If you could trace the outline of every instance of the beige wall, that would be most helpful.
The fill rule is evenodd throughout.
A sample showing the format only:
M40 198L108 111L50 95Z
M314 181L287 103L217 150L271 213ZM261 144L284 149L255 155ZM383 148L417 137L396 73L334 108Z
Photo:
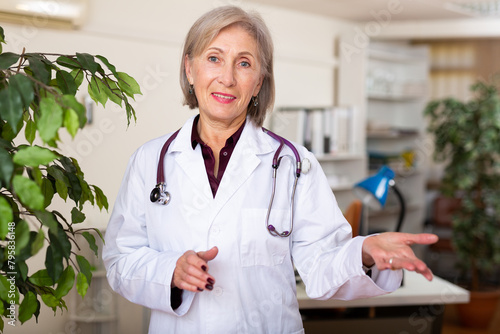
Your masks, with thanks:
M214 7L225 4L235 4L259 10L268 24L273 34L276 48L276 61L277 105L330 105L334 103L334 70L337 62L334 56L335 39L344 30L352 27L347 23L318 16L257 5L244 1L204 1L200 0L176 1L89 0L90 8L88 19L82 28L76 31L54 30L28 24L23 26L3 24L8 44L6 50L20 53L24 46L28 52L40 51L63 53L85 52L104 55L121 71L131 74L141 84L143 94L135 104L137 123L132 123L127 130L123 112L111 104L105 111L100 107L95 107L94 122L73 140L64 136L64 151L78 159L89 183L99 185L108 197L111 210L129 157L137 147L146 141L176 129L194 112L181 105L181 94L178 82L178 70L183 39L189 27L201 14ZM68 316L68 312L57 312L54 317L51 310L43 307L37 326L34 319L21 326L13 327L6 325L5 333L78 333L78 329ZM142 308L120 299L119 308L119 333L139 333L142 327ZM106 226L109 214L90 209L87 213L88 223L102 228ZM40 267L44 258L38 257L32 268Z

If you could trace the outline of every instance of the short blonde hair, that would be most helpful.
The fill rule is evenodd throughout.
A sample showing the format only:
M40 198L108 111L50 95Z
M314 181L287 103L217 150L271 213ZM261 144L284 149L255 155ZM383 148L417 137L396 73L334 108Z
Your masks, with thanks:
M190 84L186 75L185 61L186 55L191 60L196 56L202 53L219 33L223 29L232 25L238 25L244 28L256 40L259 52L259 60L261 64L261 74L263 78L262 86L258 95L258 104L256 107L251 99L248 106L247 113L251 120L258 126L262 126L267 112L273 108L275 96L275 91L273 67L273 55L274 49L270 32L260 15L255 12L247 12L240 8L235 6L223 6L212 10L203 15L193 24L186 37L181 61L180 78L180 82L184 97L184 105L188 105L190 109L198 108L198 103L195 94L190 94Z

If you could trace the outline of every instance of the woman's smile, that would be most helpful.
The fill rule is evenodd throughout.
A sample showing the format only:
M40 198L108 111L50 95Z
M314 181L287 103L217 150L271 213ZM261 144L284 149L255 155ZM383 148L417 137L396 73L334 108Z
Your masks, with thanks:
M236 100L236 97L233 95L217 92L211 94L212 96L217 102L225 104L228 104Z

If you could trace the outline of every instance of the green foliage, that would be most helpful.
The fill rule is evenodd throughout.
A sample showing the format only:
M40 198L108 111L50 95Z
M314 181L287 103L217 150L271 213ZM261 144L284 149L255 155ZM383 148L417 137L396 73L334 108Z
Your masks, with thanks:
M445 172L442 181L442 193L448 196L461 198L461 207L454 218L454 244L463 270L471 275L471 289L478 290L481 277L486 278L488 273L495 265L500 263L500 193L498 189L500 182L500 100L496 86L479 81L470 88L475 97L466 103L451 98L430 102L425 111L430 121L428 129L435 136L435 145L434 160L445 163Z
M92 275L90 263L85 257L76 254L75 249L80 249L76 237L80 234L97 257L98 252L93 230L102 238L100 231L87 228L78 228L85 222L84 205L88 204L108 210L108 203L106 197L98 186L88 184L76 159L61 154L57 150L60 139L59 133L64 129L73 137L87 124L85 109L75 96L78 90L86 83L88 93L95 102L105 106L108 100L126 109L128 124L136 112L128 101L141 91L137 82L126 73L120 72L104 57L79 52L73 55L2 52L2 45L5 41L4 31L0 26L0 259L0 331L2 331L11 304L19 305L18 318L22 323L39 314L42 303L54 310L67 308L64 298L75 285L78 293L84 297L91 282ZM41 251L46 246L45 268L32 273L26 261ZM59 197L72 206L70 212L63 214L50 208L54 197ZM42 144L34 145L37 140ZM16 144L22 142L29 144Z

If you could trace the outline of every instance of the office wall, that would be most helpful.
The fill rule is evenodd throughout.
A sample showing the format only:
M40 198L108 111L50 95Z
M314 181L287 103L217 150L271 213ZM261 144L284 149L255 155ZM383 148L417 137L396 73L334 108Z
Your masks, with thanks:
M189 27L201 14L214 7L227 4L234 4L259 11L267 22L273 34L276 50L275 70L277 89L276 105L329 105L334 103L335 38L351 27L348 23L319 16L258 5L245 1L175 1L89 0L90 8L88 19L81 29L74 31L48 29L43 26L43 20L39 20L39 24L11 25L3 24L8 44L6 51L20 52L24 46L27 52L42 51L56 53L85 52L104 55L121 71L131 74L141 84L143 95L134 103L138 120L127 128L124 112L112 104L106 110L95 106L93 122L73 140L62 132L64 144L60 145L64 152L78 159L89 183L100 185L108 197L111 210L129 157L137 147L148 140L179 128L187 118L196 113L183 106L178 80L178 75L182 43ZM5 333L78 333L78 327L68 318L68 312L57 312L54 317L51 310L44 307L37 325L33 319L22 326L11 327L6 325ZM139 333L142 328L142 309L120 299L119 310L120 324L118 333ZM87 213L88 224L102 228L106 226L110 213L89 209ZM35 270L42 265L44 259L37 257L31 266Z

